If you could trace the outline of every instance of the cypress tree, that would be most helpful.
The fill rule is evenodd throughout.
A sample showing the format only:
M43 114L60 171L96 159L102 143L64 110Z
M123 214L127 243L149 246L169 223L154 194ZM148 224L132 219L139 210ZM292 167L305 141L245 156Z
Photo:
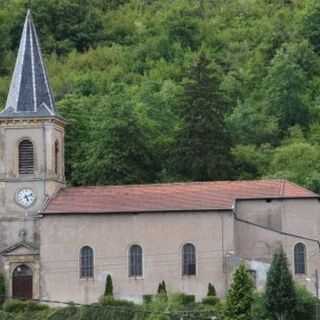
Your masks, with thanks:
M106 284L105 289L104 296L111 297L113 297L113 285L112 278L110 274L108 274L106 280Z
M159 296L162 292L162 282L160 282L158 288L157 293Z
M208 286L208 291L207 295L208 297L211 296L216 296L216 290L213 284L209 283Z
M162 282L162 288L163 294L167 295L166 285L164 279Z
M233 278L233 282L228 292L226 300L226 309L225 311L227 320L251 320L251 310L254 300L254 286L250 275L244 265L240 265L240 267L236 271Z
M165 281L163 281L159 283L158 289L157 291L158 295L167 296L167 293Z
M297 301L296 293L294 283L291 272L290 272L286 255L281 247L274 255L270 269L268 273L267 278L265 298L265 304L266 308L273 320L289 320L293 319Z

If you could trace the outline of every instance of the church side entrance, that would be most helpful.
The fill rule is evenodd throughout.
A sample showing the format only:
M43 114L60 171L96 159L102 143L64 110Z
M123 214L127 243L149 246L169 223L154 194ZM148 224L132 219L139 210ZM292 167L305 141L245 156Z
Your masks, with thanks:
M13 298L24 299L32 299L33 295L33 274L31 268L26 265L19 265L14 271L12 277L12 294Z

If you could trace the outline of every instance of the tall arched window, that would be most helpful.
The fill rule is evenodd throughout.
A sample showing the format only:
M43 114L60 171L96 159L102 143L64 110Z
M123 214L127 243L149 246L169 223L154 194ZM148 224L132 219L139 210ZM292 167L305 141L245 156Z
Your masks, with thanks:
M82 246L80 253L80 278L93 278L94 274L94 257L93 250L91 247L87 246L83 247Z
M195 275L196 273L196 250L194 245L189 243L183 246L182 253L182 262L183 266L182 271L183 275Z
M59 143L56 139L54 147L54 166L55 174L58 175L59 169Z
M305 274L306 272L306 248L304 244L302 243L297 243L294 248L294 258L295 274Z
M19 143L19 174L33 174L34 172L34 154L33 145L31 141L29 140L24 140Z
M137 245L133 245L130 247L129 254L129 276L131 277L135 277L142 276L143 274L143 252L141 246Z

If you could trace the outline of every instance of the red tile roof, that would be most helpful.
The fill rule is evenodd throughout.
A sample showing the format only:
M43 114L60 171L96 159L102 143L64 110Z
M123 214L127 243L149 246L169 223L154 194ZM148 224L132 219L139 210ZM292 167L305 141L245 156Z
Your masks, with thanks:
M54 198L50 200L43 214L64 213L115 213L138 212L158 212L200 210L208 210L212 209L223 210L231 210L236 199L277 198L304 198L317 197L318 195L304 188L284 180L261 180L257 181L230 181L208 182L175 183L165 184L113 186L77 187L73 187L62 189Z

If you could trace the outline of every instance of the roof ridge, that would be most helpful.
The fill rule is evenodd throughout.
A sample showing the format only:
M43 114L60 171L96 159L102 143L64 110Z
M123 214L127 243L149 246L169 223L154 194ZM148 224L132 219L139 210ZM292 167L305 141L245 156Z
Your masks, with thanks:
M296 188L300 188L298 189L303 190L313 194L317 196L318 195L317 193L310 190L305 187L299 185L289 180L285 180L286 184L286 185L290 185Z
M280 183L287 180L279 179L256 179L252 180L225 180L203 181L194 181L176 182L150 183L142 184L138 184L110 185L98 185L78 186L74 186L63 188L65 189L76 188L80 189L81 188L88 188L92 189L97 188L136 188L155 187L170 186L197 185L220 184L230 184L253 183L259 183L276 182Z

